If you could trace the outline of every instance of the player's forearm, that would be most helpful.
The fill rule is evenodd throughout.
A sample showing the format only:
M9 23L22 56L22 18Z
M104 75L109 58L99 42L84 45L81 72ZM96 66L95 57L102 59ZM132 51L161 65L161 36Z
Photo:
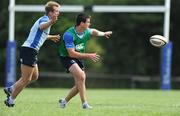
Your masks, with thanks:
M93 29L92 34L92 35L97 36L103 36L107 38L109 38L112 33L112 31L109 31L103 32L96 29Z
M48 35L47 38L49 40L50 40L55 36L51 35Z
M105 34L105 32L100 31L96 29L93 29L92 35L97 36L104 36Z
M47 40L50 40L56 43L57 42L60 40L60 35L48 35L47 38Z
M82 59L88 59L89 57L89 53L81 53L74 51L76 52L69 52L69 56L73 58Z

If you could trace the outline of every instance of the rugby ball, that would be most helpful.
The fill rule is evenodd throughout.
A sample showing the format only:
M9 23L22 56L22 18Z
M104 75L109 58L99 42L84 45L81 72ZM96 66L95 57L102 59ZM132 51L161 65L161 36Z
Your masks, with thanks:
M160 35L155 35L151 36L149 40L151 44L152 45L156 47L162 47L168 43L168 39Z

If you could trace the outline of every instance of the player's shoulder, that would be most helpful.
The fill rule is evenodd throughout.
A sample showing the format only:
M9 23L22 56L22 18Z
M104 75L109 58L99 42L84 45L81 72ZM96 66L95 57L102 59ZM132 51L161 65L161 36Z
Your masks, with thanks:
M70 32L74 32L75 28L76 27L70 27L65 31Z
M66 36L72 36L72 33L68 31L67 31L63 34Z
M74 30L74 29L75 28L71 27L67 29L64 34L65 35L73 36Z
M46 15L44 15L39 18L41 19L48 19L50 18Z
M67 31L63 34L63 38L65 39L69 38L68 39L73 37L73 34L68 31Z
M39 23L43 22L47 22L49 19L50 18L46 15L45 15L43 16L42 16L38 19Z

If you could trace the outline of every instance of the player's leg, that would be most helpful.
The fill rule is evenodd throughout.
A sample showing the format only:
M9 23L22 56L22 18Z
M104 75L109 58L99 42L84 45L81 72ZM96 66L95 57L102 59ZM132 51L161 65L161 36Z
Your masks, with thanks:
M82 72L82 70L77 63L74 63L69 69L69 70L73 76L75 80L77 88L78 88L80 96L82 102L83 104L86 100L86 95L85 80L86 76L84 72L83 70Z
M19 93L24 89L22 88L24 88L30 83L32 75L33 75L34 67L29 66L22 64L21 65L21 77L13 86L13 90L11 96L9 96L5 102L6 105L10 107L13 107L14 105L14 101Z
M59 100L60 106L61 108L65 108L67 104L67 102L79 92L81 100L84 105L85 102L86 106L89 106L87 109L90 108L90 107L87 102L86 101L86 93L85 80L86 76L83 70L84 68L83 61L80 61L80 60L68 57L60 57L60 60L64 67L66 68L67 72L71 72L71 73L73 76L75 81L75 85L70 91L65 99L64 98Z
M72 74L74 78L75 82L75 86L71 89L65 99L64 98L59 100L60 106L61 108L65 108L67 104L67 102L79 92L80 92L80 97L83 104L86 100L85 93L85 82L84 71L82 71L82 70L77 63L75 63L71 65L69 69L69 70ZM81 79L82 81L83 82L79 82L80 80L80 78L82 78L84 79ZM81 75L82 74L84 75Z
M65 99L68 103L72 97L73 98L76 94L77 96L78 90L78 89L76 85L73 87L72 87Z
M86 101L85 92L85 79L84 75L81 75L84 73L77 63L75 63L71 65L69 69L69 70L73 76L75 81L75 85L69 92L65 99L64 98L59 100L60 106L61 108L65 108L67 104L67 102L79 92L82 103L84 103ZM82 78L84 79L81 79L81 82L79 82L81 77Z
M76 94L77 96L78 90L76 84L75 85L76 86L73 86L65 98L61 98L59 101L60 106L61 108L65 108L67 106L67 102L69 102L71 98L75 96ZM71 66L72 65L75 63L75 59L68 57L60 57L60 60L62 64L66 69L67 73L69 73L69 69ZM76 79L75 82L76 83Z
M67 104L70 100L71 99L76 95L77 95L78 91L78 89L76 85L72 88L71 89L66 97L59 100L60 106L61 108L65 108L67 105Z
M37 80L39 75L38 67L37 64L34 68L33 75L32 73L31 82L30 80L29 84ZM7 97L11 96L12 92L14 88L14 85L16 84L12 85L13 86L9 87L4 88L4 92L6 93ZM21 78L20 77L20 79L21 79ZM20 81L20 80L19 79L19 81Z
M15 83L13 92L12 93L12 98L14 98L15 99L20 92L21 92L23 88L27 86L31 81L32 76L34 72L34 67L26 66L28 65L21 64L21 74L22 74L20 79Z
M85 84L86 76L85 72L81 69L77 63L74 63L69 69L69 70L73 76L75 80L77 88L78 89L82 104L84 110L85 109L90 109L92 108L88 103L86 99L86 88Z

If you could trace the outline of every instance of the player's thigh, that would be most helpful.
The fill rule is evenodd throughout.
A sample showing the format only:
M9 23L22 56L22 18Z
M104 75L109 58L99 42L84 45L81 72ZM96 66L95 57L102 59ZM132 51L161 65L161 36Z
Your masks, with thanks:
M27 65L21 64L21 77L29 79L31 79L32 76L34 71L34 67L32 67Z
M69 69L70 73L77 79L85 80L86 76L84 71L81 69L77 63L74 63L74 65L73 63Z

